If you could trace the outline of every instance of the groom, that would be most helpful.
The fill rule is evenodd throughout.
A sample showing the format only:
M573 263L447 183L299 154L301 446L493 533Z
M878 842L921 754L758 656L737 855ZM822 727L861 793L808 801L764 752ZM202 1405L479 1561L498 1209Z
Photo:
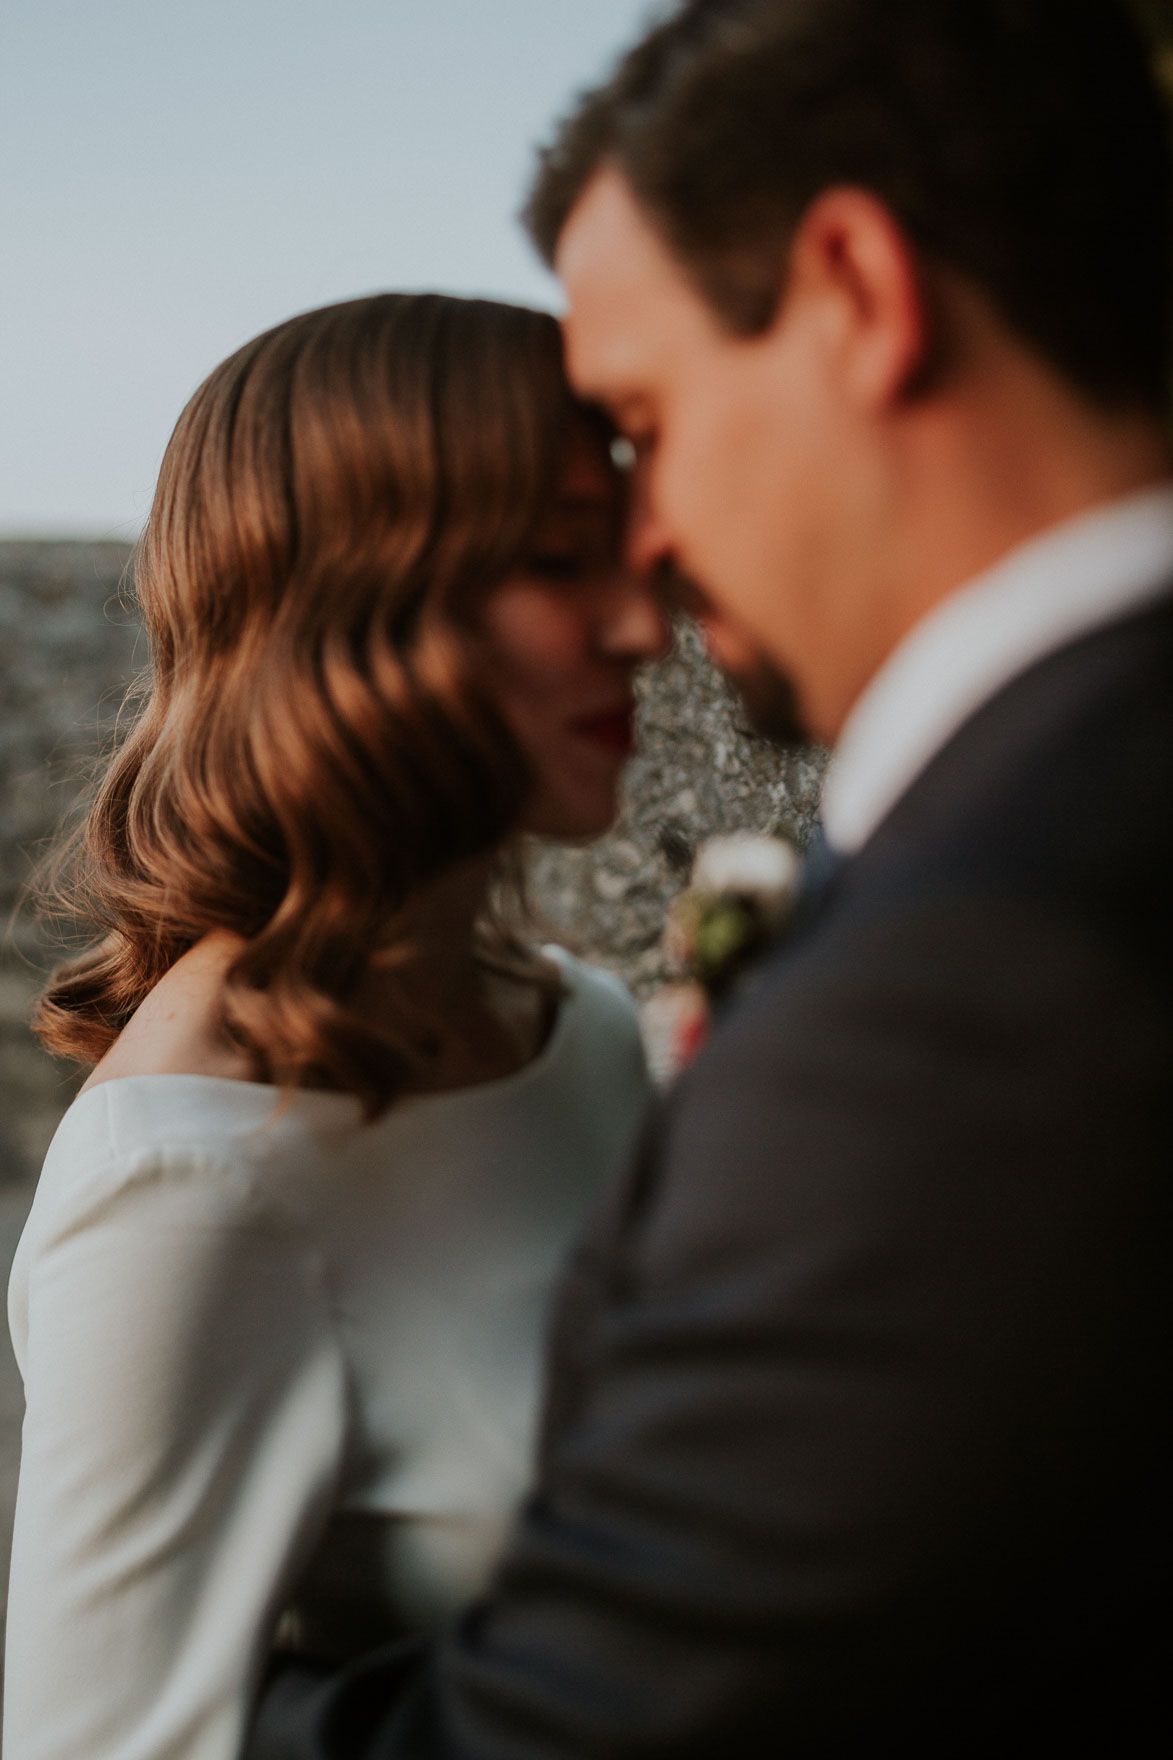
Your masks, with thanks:
M1173 1086L1173 500L1164 432L1169 346L1169 186L1165 125L1137 43L1111 0L687 0L580 106L545 158L529 212L535 236L566 284L569 368L584 394L605 403L638 452L632 561L688 584L718 658L769 713L784 708L837 747L824 812L836 866L819 907L671 1096L565 1275L553 1329L540 1476L490 1594L441 1643L384 1652L342 1677L290 1672L264 1701L251 1755L322 1760L1025 1755L1074 1743L1112 1757L1157 1753L1170 1721Z

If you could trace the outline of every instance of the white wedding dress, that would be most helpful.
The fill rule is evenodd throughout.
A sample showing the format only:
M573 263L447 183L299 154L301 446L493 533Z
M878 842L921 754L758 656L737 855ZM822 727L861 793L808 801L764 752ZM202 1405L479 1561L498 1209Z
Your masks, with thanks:
M402 1630L434 1627L484 1584L529 1475L544 1320L552 1282L595 1192L625 1154L648 1093L633 1004L618 982L559 953L567 991L552 1036L536 1062L504 1081L404 1102L366 1127L351 1096L303 1091L280 1106L271 1087L202 1076L132 1076L96 1086L71 1106L51 1147L13 1269L8 1310L27 1403L12 1561L3 1749L5 1760L236 1760L256 1683L276 1639L339 1654Z

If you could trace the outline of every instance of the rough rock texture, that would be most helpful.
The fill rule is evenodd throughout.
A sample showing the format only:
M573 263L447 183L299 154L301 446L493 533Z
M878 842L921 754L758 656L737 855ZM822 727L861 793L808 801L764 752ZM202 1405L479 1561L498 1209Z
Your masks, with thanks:
M815 807L822 766L817 754L800 750L783 753L747 735L731 695L708 665L694 630L683 627L672 654L641 681L640 753L629 768L622 819L611 834L588 848L534 843L530 852L531 898L545 931L619 972L643 999L673 974L660 943L667 902L686 880L697 844L715 832L741 828L782 832L803 841ZM124 577L130 551L117 543L0 543L0 905L9 919L37 855L67 815L97 755L109 745L126 686L147 658ZM25 1027L31 995L53 952L26 910L11 921L0 967L0 1177L20 1181L32 1175L71 1088L70 1078L41 1055Z
M0 1181L19 1181L34 1173L73 1086L70 1074L42 1055L26 1028L30 1001L52 953L28 912L17 908L36 859L76 799L94 758L109 742L125 686L146 657L141 632L119 589L130 552L122 543L7 543L0 543L0 907L6 932L0 964Z

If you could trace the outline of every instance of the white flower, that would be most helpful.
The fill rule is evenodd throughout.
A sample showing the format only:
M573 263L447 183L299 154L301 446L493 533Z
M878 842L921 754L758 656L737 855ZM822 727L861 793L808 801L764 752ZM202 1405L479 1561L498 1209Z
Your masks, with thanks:
M707 898L729 894L752 900L770 922L780 921L793 901L798 886L801 860L793 844L779 838L750 833L735 833L706 840L697 853L690 882L691 890Z

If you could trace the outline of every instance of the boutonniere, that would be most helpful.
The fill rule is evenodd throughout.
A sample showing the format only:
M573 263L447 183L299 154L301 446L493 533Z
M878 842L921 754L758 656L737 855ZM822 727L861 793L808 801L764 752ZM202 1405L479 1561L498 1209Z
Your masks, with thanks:
M791 915L797 897L801 858L795 845L782 838L746 833L709 838L698 851L689 884L670 905L664 945L673 965L683 973L683 980L656 993L647 1008L660 1074L671 1077L688 1065L707 1037L716 1007L745 982L753 965L773 943Z

